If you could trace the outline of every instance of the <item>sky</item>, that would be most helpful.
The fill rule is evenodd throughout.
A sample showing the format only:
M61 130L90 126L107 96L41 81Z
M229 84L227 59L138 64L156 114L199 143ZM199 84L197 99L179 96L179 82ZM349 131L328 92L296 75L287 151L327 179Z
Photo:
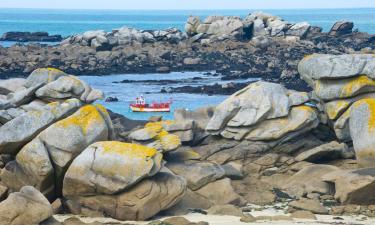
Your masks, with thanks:
M0 0L0 8L40 8L75 9L167 9L165 10L172 9L281 9L304 8L358 8L375 7L375 0Z

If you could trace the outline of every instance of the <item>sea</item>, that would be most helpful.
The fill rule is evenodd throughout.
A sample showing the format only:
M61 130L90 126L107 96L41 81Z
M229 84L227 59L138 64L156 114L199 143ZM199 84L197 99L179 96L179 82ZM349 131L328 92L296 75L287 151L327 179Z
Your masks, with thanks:
M103 30L108 31L125 26L145 30L166 29L174 26L182 31L189 15L200 16L202 19L210 15L227 15L243 17L254 11L261 11L279 16L288 22L301 22L306 21L313 25L322 27L324 31L328 31L336 21L343 20L353 21L357 30L375 34L375 8L356 8L354 9L302 9L254 10L250 9L232 10L118 10L78 10L50 9L0 9L0 34L10 31L46 31L52 34L59 34L65 37L90 30ZM183 85L189 85L193 86L218 83L224 84L231 81L222 82L218 77L207 75L206 71L200 72L175 72L167 74L121 74L101 76L101 74L88 74L80 77L94 87L103 90L106 96L117 97L120 102L111 102L99 101L112 111L122 114L132 119L147 119L153 115L161 115L167 119L173 119L173 110L177 108L184 108L188 110L194 110L200 107L219 104L228 96L216 95L171 93L161 93L160 90ZM172 100L172 111L168 113L134 113L129 110L129 105L138 95L143 95L149 103ZM139 80L181 80L182 82L168 85L143 83ZM138 80L136 83L113 83L122 80ZM14 42L0 42L0 45L7 47L15 44ZM190 82L185 81L195 77L204 78ZM44 43L52 45L57 43ZM250 82L248 80L239 82Z

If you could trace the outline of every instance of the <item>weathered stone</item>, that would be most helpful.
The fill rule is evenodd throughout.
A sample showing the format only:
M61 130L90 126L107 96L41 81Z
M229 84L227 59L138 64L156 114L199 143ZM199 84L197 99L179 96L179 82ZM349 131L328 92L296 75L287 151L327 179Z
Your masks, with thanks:
M323 176L328 173L340 170L337 167L328 165L313 165L305 167L295 174L292 177L285 181L283 188L288 194L299 197L303 196L308 193L332 194L333 192L332 187L327 183L323 181Z
M364 169L360 169L349 171L334 171L325 175L323 178L326 182L334 183L335 189L335 198L344 204L352 204L367 205L375 203L375 196L372 194L375 190L375 168L366 168Z
M143 178L153 176L160 170L161 166L162 155L155 149L135 144L108 141L106 142L97 142L91 145L82 152L71 164L65 175L63 189L64 196L85 196L103 194L116 194L137 183Z
M364 75L351 78L346 78L338 80L320 80L316 81L314 91L319 98L323 100L334 100L342 98L347 98L356 96L367 92L371 92L375 91L375 81ZM375 62L374 67L375 69Z
M196 190L204 186L209 183L222 178L225 176L225 172L223 168L219 165L213 163L205 162L199 162L195 163L191 162L187 162L183 163L179 162L169 163L166 166L176 174L184 177L187 181L188 187L193 190Z
M303 38L306 36L309 31L311 27L309 23L305 22L299 22L301 23L297 23L292 26L286 31L286 35L295 36Z
M227 204L225 205L215 205L208 209L207 212L208 214L217 215L227 215L240 217L243 215L242 210L233 205Z
M48 201L39 191L34 188L30 186L25 186L18 192L10 194L8 198L0 203L0 220L2 225L36 225L52 216L52 207Z
M114 195L77 196L71 196L69 199L74 202L78 203L80 206L80 211L74 213L86 214L93 213L109 216L116 219L123 220L145 220L153 216L162 210L167 209L174 205L181 200L185 193L186 189L186 182L183 178L164 172L158 172L155 176L143 180L128 190Z
M363 99L354 103L350 110L350 122L349 120L350 128L350 135L353 141L354 150L355 150L358 163L359 167L375 167L375 99Z
M296 156L295 160L297 161L301 161L316 162L330 160L342 158L344 153L348 151L348 146L344 143L339 143L335 141L332 141L332 142L318 146L318 147L305 151Z
M209 122L206 129L212 132L218 131L226 126L234 127L247 126L253 125L265 119L270 119L282 117L288 115L290 105L288 96L287 96L285 88L278 84L263 82L256 82L239 91L228 98L218 106L216 108L213 116Z
M215 204L221 205L228 204L233 204L238 205L243 203L243 199L235 192L231 184L231 180L227 178L226 178L212 182L197 190L196 192L201 195L205 197Z
M290 202L289 205L290 206L295 208L298 209L310 211L314 213L321 214L328 214L328 209L321 205L319 201L315 200L314 200L302 198L301 199L294 201Z
M102 92L98 90L94 90L88 85L83 81L74 76L65 76L61 77L54 81L47 84L35 92L38 98L49 100L50 99L60 99L73 98L77 98L84 102L92 102L96 100L100 99L104 96Z
M7 95L12 92L16 92L25 89L24 85L26 81L25 79L21 78L15 78L11 79L5 80L0 80L0 95Z
M354 27L354 23L353 22L345 21L337 21L332 27L329 33L331 35L335 35L339 36L348 34L352 33L353 27Z
M292 212L291 215L292 218L301 219L307 219L316 220L317 218L312 212L303 210L299 210Z
M298 65L298 70L301 75L301 77L307 81L313 79L311 80L326 79L337 79L348 78L360 75L366 75L371 78L375 78L375 57L371 54L353 54L333 55L329 55L315 54L304 58Z
M288 134L294 132L303 131L307 131L304 129L313 129L318 125L318 121L317 114L314 109L308 106L298 106L292 108L287 118L278 118L276 119L263 121L263 122L253 128L246 137L247 140L257 141L261 141L268 140L266 141L275 140L285 137Z
M26 81L27 82L23 85L28 88L40 85L45 85L56 80L60 77L67 76L67 74L60 70L52 68L40 68L35 70L27 77Z
M76 99L72 99L66 101L62 103L52 103L43 107L39 110L35 111L31 111L15 118L4 125L0 127L0 133L2 134L0 137L0 153L16 154L20 148L22 146L33 138L37 135L44 129L50 125L58 120L67 116L77 110L81 105L80 101Z

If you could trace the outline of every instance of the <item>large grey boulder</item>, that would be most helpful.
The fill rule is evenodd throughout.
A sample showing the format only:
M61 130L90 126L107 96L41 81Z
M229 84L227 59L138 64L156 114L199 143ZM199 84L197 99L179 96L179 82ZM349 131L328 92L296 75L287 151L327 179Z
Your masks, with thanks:
M356 96L362 94L375 91L375 81L365 75L355 77L351 78L346 78L338 80L324 80L322 79L315 82L314 93L315 91L316 96L325 101L340 99L348 98Z
M287 116L289 111L290 106L289 99L286 93L287 90L282 86L278 84L265 82L256 82L239 91L232 95L219 105L216 108L213 116L209 122L206 128L209 131L215 132L220 130L226 126L234 127L255 125L254 124L265 119L272 119Z
M295 157L295 160L300 161L316 162L317 163L323 161L338 159L343 158L348 151L348 146L344 143L339 143L335 141L332 141L332 142L321 145L312 149L310 149L299 154Z
M97 142L91 145L82 152L71 164L65 175L63 187L63 194L66 196L83 196L105 194L115 194L120 192L139 182L141 179L155 175L161 168L162 155L155 149L135 144L131 144L111 141L105 142Z
M363 169L359 169L350 171L344 171L342 170L329 173L323 176L323 180L330 183L333 183L335 187L335 198L342 203L345 204L371 205L375 203L375 197L373 194L375 190L375 168L367 168Z
M363 99L354 103L350 109L350 120L349 118L350 135L353 141L354 150L355 150L358 163L359 167L375 167L375 99Z
M190 36L191 36L197 33L197 29L198 27L201 23L200 18L196 16L189 16L186 24L185 25L185 32Z
M352 77L360 75L366 75L371 78L375 78L375 57L371 54L354 54L332 55L313 54L313 55L308 56L301 60L298 66L298 70L304 80L333 79L339 79Z
M43 130L53 123L69 115L75 111L81 106L81 102L76 99L71 99L61 103L52 103L43 107L39 110L31 111L21 115L8 122L0 127L0 133L3 135L0 135L0 153L5 154L16 154L21 147L26 143L36 136Z
M304 38L310 30L311 26L309 23L305 22L301 22L293 25L286 31L286 35L292 36L296 36L302 38Z
M47 99L45 100L56 99L77 98L84 102L92 102L99 99L103 98L104 96L102 92L98 90L93 89L83 81L74 76L67 76L61 77L56 80L52 82L47 84L36 91L36 96L41 99Z
M88 42L90 42L90 41L98 36L105 36L106 34L106 32L102 30L98 30L94 31L88 31L84 32L82 38Z
M25 79L21 78L11 78L13 79L1 80L0 81L0 95L6 95L12 92L16 92L25 88L24 85L26 81Z
M311 165L306 167L305 167L291 177L285 181L285 185L282 187L288 194L293 196L300 197L304 196L309 193L333 194L333 191L328 183L324 182L323 176L327 174L333 172L341 170L335 166L325 165Z
M33 187L29 186L25 186L19 191L21 192L11 193L8 198L0 203L0 225L38 225L45 220L52 216L52 207L47 199L37 190Z
M282 138L289 134L294 133L306 132L306 129L310 130L318 126L319 123L318 116L315 110L308 106L298 106L292 108L287 118L278 118L264 121L250 130L250 132L246 135L245 139L253 141L268 141L277 140ZM295 136L296 134L292 135Z
M41 87L41 84L26 89L22 89L16 92L13 92L7 95L7 99L3 100L0 100L0 108L1 110L5 110L11 108L15 108L27 103L31 102L37 89Z
M150 178L144 179L129 189L120 193L113 195L76 196L64 196L67 198L74 204L79 206L75 213L79 214L109 216L116 219L123 220L145 220L155 215L161 211L170 208L182 199L186 191L186 183L185 179L167 172L160 172Z
M1 179L7 186L14 190L18 190L25 185L31 185L39 189L44 194L49 197L53 197L56 192L60 192L65 172L71 163L85 148L94 143L100 141L105 141L112 138L113 128L107 112L103 107L90 105L86 105L70 116L55 123L44 130L30 142L22 148L16 157L16 160L8 163L2 172Z
M354 25L354 23L353 22L345 21L337 21L332 27L329 33L330 35L334 35L339 36L348 34L352 33Z
M67 76L67 74L60 70L52 68L40 68L35 70L27 77L26 81L27 82L23 85L28 88L40 85L44 85L46 84L54 81L60 77L65 76Z
M225 170L219 165L213 163L207 162L173 162L171 163L167 163L166 167L168 168L176 174L185 178L187 182L188 187L192 190L196 190L204 186L209 183L222 178L225 176Z
M224 19L213 21L206 32L206 33L210 35L214 35L218 36L223 35L228 35L232 36L237 35L242 35L243 29L242 31L243 25L243 24L240 18L226 17L222 18Z

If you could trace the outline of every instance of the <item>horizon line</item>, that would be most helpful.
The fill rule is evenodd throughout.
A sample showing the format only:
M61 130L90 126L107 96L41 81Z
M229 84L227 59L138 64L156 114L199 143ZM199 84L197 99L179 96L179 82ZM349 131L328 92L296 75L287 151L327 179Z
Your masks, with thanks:
M370 7L332 7L320 8L316 7L308 8L255 8L241 9L237 8L229 9L222 8L212 9L195 8L183 9L177 8L179 9L140 9L136 8L132 9L125 9L104 8L106 9L100 8L46 8L40 8L26 7L22 8L16 7L0 7L0 9L10 9L15 10L19 9L24 10L30 9L51 10L104 10L123 11L121 10L130 11L179 11L196 10L213 11L218 10L222 10L226 11L233 10L243 11L248 10L323 10L328 9L326 10L333 9L375 9L375 5Z

